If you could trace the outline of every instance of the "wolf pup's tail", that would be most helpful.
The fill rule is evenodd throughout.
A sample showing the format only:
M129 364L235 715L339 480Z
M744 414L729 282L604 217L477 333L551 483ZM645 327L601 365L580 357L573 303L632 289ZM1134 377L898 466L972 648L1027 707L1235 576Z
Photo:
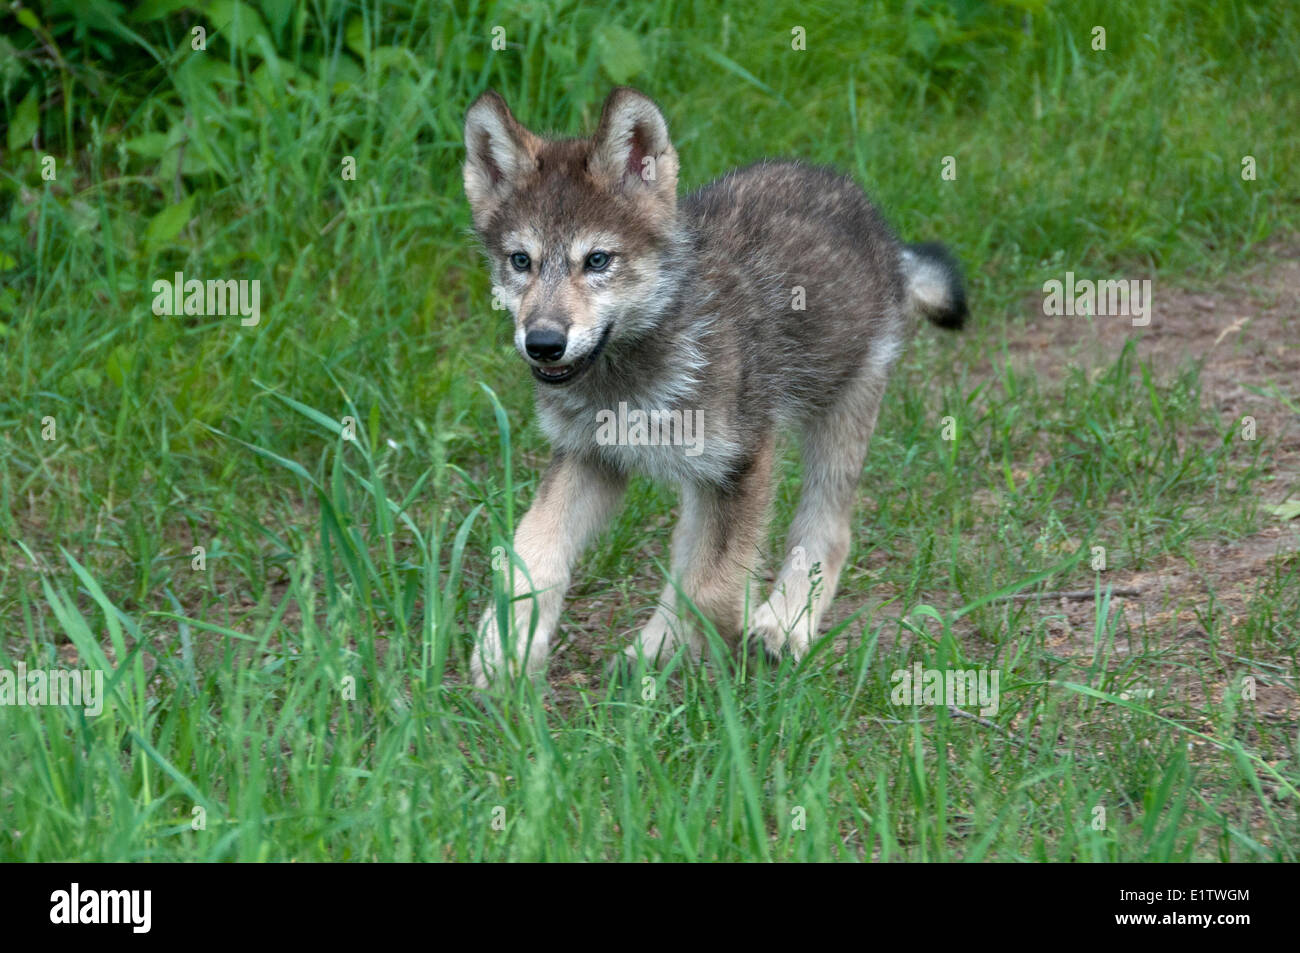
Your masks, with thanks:
M905 245L902 254L903 269L909 303L918 312L938 327L954 330L962 328L968 315L965 285L960 266L955 258L945 246L936 242Z

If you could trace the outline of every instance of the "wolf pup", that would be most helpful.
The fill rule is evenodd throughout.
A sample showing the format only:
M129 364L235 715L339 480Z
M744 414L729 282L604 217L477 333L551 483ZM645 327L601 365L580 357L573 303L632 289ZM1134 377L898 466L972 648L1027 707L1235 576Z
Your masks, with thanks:
M591 139L547 139L524 129L495 91L481 95L466 113L464 186L498 294L514 317L514 344L535 379L537 415L555 450L532 505L517 527L508 582L514 595L512 624L489 609L479 625L471 667L478 688L544 669L575 561L615 511L633 470L680 484L680 517L671 542L671 578L626 656L664 662L681 646L697 658L704 646L696 611L733 647L749 635L771 655L807 653L850 550L855 492L890 370L922 315L942 328L960 328L968 311L960 268L942 245L901 245L863 191L843 174L794 162L763 162L739 169L678 200L679 161L657 104L633 88L615 88L608 97ZM774 590L765 602L751 597L771 499L777 433L788 427L802 433L803 487Z

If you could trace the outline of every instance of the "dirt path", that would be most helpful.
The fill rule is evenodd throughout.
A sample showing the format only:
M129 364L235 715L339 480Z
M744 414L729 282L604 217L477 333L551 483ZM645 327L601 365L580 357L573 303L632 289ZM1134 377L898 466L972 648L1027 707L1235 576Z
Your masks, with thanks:
M1254 417L1257 438L1268 440L1259 494L1264 505L1300 498L1300 243L1271 247L1270 261L1244 273L1213 279L1213 289L1155 287L1150 325L1138 328L1128 318L1040 317L1041 296L1025 301L1026 324L1010 336L1009 353L1018 370L1034 370L1055 381L1073 364L1087 371L1112 366L1130 339L1157 379L1165 382L1191 362L1199 362L1203 404L1215 410L1224 426ZM1300 556L1300 520L1274 520L1252 536L1233 541L1206 541L1192 546L1192 559L1167 557L1140 571L1110 568L1102 578L1116 590L1134 590L1138 594L1115 598L1112 611L1122 614L1117 627L1116 661L1133 652L1158 655L1170 679L1162 688L1200 709L1209 693L1216 703L1237 674L1249 673L1256 681L1256 710L1269 721L1294 724L1300 717L1300 698L1288 652L1277 644L1238 646L1221 637L1215 645L1205 630L1205 619L1214 614L1235 643L1262 585L1284 573ZM1033 612L1048 627L1047 647L1056 659L1088 662L1094 653L1096 608L1092 600L1049 599L1033 603ZM1279 618L1273 628L1288 642L1295 640L1294 619ZM831 622L849 617L860 606L836 605ZM1195 672L1215 671L1223 675L1209 686ZM841 640L840 650L860 633L860 624ZM890 594L873 592L872 603L882 603ZM995 373L987 360L981 372Z
M1036 368L1046 377L1056 380L1071 363L1090 368L1112 365L1130 339L1135 342L1137 354L1165 380L1190 361L1199 361L1203 401L1216 410L1224 423L1255 417L1258 436L1269 436L1273 471L1280 478L1272 485L1269 503L1300 491L1300 405L1300 238L1268 248L1269 261L1244 272L1206 280L1201 290L1154 285L1150 324L1135 328L1128 318L1040 317L1041 296L1026 300L1027 326L1010 341L1011 356L1024 368ZM1275 397L1257 393L1277 389L1293 403L1291 408Z

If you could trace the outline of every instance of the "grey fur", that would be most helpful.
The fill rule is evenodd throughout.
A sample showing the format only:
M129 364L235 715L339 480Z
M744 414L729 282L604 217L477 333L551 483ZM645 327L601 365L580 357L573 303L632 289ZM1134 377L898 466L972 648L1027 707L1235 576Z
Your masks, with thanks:
M465 187L475 208L475 223L497 277L510 288L522 348L528 329L545 327L564 331L570 343L560 363L526 358L538 378L536 404L542 427L558 452L537 526L556 525L556 513L577 513L585 527L583 480L619 486L632 471L683 485L684 518L693 521L674 537L674 572L652 620L628 654L659 656L681 644L697 654L703 646L676 594L683 593L729 640L750 632L771 652L806 651L849 551L847 538L856 485L889 372L922 315L943 327L959 327L966 314L965 293L957 263L941 245L902 246L862 190L850 179L829 169L796 162L761 162L728 174L677 201L675 156L661 115L648 98L632 90L614 90L593 140L547 142L519 127L499 97L481 100L469 112ZM745 593L760 563L761 530L770 497L774 434L788 427L804 434L804 492L774 596L744 617ZM621 406L700 413L704 422L703 452L691 457L681 447L601 443L597 438L599 413ZM474 679L483 686L524 656L501 647L509 633L489 611L480 627ZM607 271L592 274L583 234L618 247ZM531 243L535 260L526 274L510 262L511 243ZM534 637L544 643L538 663L530 654L522 667L535 672L555 622L538 621ZM548 565L539 574L566 587L571 566ZM534 541L520 558L544 563L554 558ZM637 177L648 156L664 170L664 178ZM545 374L573 374L567 381L548 384Z

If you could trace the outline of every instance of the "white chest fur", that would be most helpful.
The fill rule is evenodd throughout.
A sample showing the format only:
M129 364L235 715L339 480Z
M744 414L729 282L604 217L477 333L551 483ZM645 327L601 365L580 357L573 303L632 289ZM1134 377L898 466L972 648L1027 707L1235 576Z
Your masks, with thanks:
M541 427L557 450L594 455L622 471L643 473L654 479L675 482L719 482L728 475L740 455L740 445L732 436L730 422L707 408L653 404L631 398L607 407L595 407L581 401L557 401L538 406Z

